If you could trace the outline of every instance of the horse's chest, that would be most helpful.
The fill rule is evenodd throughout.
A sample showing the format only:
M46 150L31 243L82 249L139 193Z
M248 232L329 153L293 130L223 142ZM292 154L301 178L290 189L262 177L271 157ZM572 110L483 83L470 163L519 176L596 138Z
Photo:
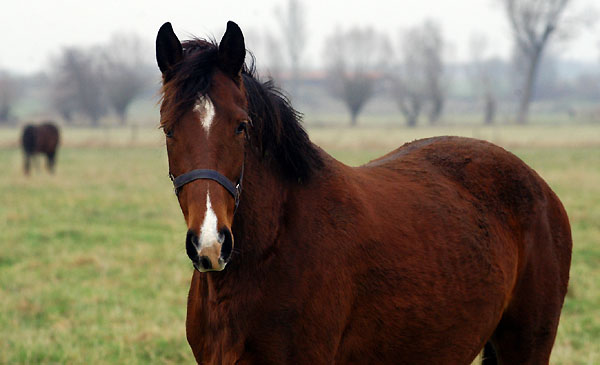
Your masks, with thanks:
M225 318L212 322L208 322L205 326L201 327L188 328L188 339L191 347L199 363L212 364L232 364L237 363L244 353L244 346L245 338L235 326L232 327Z
M208 364L281 364L286 362L287 355L285 349L290 347L286 340L280 338L276 340L273 335L265 332L256 327L250 333L240 334L230 328L223 328L217 329L213 329L212 333L203 335L201 343L196 344L190 343L195 354L198 353L197 359L199 363Z
M270 308L263 308L263 310L247 308L233 313L202 313L206 323L200 331L193 334L188 333L188 339L198 361L207 364L280 364L288 363L293 359L301 359L321 348L322 343L313 338L303 335L302 330L297 329L298 310L288 309L275 311ZM198 331L198 327L194 328L188 327L188 331Z

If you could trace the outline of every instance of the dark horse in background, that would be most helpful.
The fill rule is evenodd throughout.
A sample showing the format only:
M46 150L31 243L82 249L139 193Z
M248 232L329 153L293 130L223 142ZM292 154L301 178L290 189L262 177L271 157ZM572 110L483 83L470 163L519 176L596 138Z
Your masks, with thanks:
M194 267L187 307L187 339L199 364L470 364L485 346L485 364L548 364L568 283L572 243L568 217L559 199L537 173L512 154L485 141L454 137L430 138L409 143L365 165L351 168L337 161L309 140L297 113L271 82L261 83L244 64L245 45L241 29L230 21L219 45L197 39L180 43L168 22L160 28L156 42L157 61L163 76L161 125L165 133L169 170L187 226L186 249Z
M24 128L21 140L24 154L24 171L26 175L30 172L32 157L37 154L45 154L47 157L47 168L52 174L54 170L55 159L60 140L58 127L53 122L45 122L39 125L35 125L27 124Z

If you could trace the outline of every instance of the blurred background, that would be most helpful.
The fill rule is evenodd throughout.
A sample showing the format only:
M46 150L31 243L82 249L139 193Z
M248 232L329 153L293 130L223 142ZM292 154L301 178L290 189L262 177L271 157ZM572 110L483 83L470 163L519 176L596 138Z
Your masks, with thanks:
M169 20L181 40L196 36L219 41L229 19L240 25L261 79L274 79L304 116L304 123L313 141L345 163L358 166L411 140L438 135L459 135L489 140L515 153L545 178L567 207L573 229L574 249L571 283L552 360L556 364L600 364L600 94L600 7L595 0L484 0L438 1L268 0L241 3L233 0L171 2L122 0L97 3L77 1L36 1L4 1L0 17L0 299L0 363L171 363L194 362L184 334L186 296L192 269L184 250L185 225L168 179L164 135L157 129L160 76L154 54L154 40L160 25ZM24 125L52 121L60 128L61 136L54 175L45 170L43 158L38 157L29 176L24 175L20 140Z

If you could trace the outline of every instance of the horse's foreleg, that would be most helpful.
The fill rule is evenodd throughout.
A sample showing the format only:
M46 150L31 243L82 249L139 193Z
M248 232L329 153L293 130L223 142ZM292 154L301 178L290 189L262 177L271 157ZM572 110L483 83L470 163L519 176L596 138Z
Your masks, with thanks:
M55 156L55 152L51 152L47 154L47 167L50 173L54 173Z
M40 158L39 154L32 154L31 157L31 164L33 169L35 169L35 171L40 171Z
M30 170L31 166L31 157L29 154L25 154L24 159L24 173L25 175L29 175Z

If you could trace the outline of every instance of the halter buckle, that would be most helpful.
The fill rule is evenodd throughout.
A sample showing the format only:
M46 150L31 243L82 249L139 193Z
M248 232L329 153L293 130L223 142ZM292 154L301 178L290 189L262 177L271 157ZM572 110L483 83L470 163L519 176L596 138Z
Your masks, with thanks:
M234 198L235 202L235 207L237 210L237 206L238 208L241 192L241 187L239 183L235 186L236 193Z
M171 181L174 182L175 178L175 177L170 171L168 175L168 176ZM173 190L175 195L178 196L179 188L175 187L174 188Z

